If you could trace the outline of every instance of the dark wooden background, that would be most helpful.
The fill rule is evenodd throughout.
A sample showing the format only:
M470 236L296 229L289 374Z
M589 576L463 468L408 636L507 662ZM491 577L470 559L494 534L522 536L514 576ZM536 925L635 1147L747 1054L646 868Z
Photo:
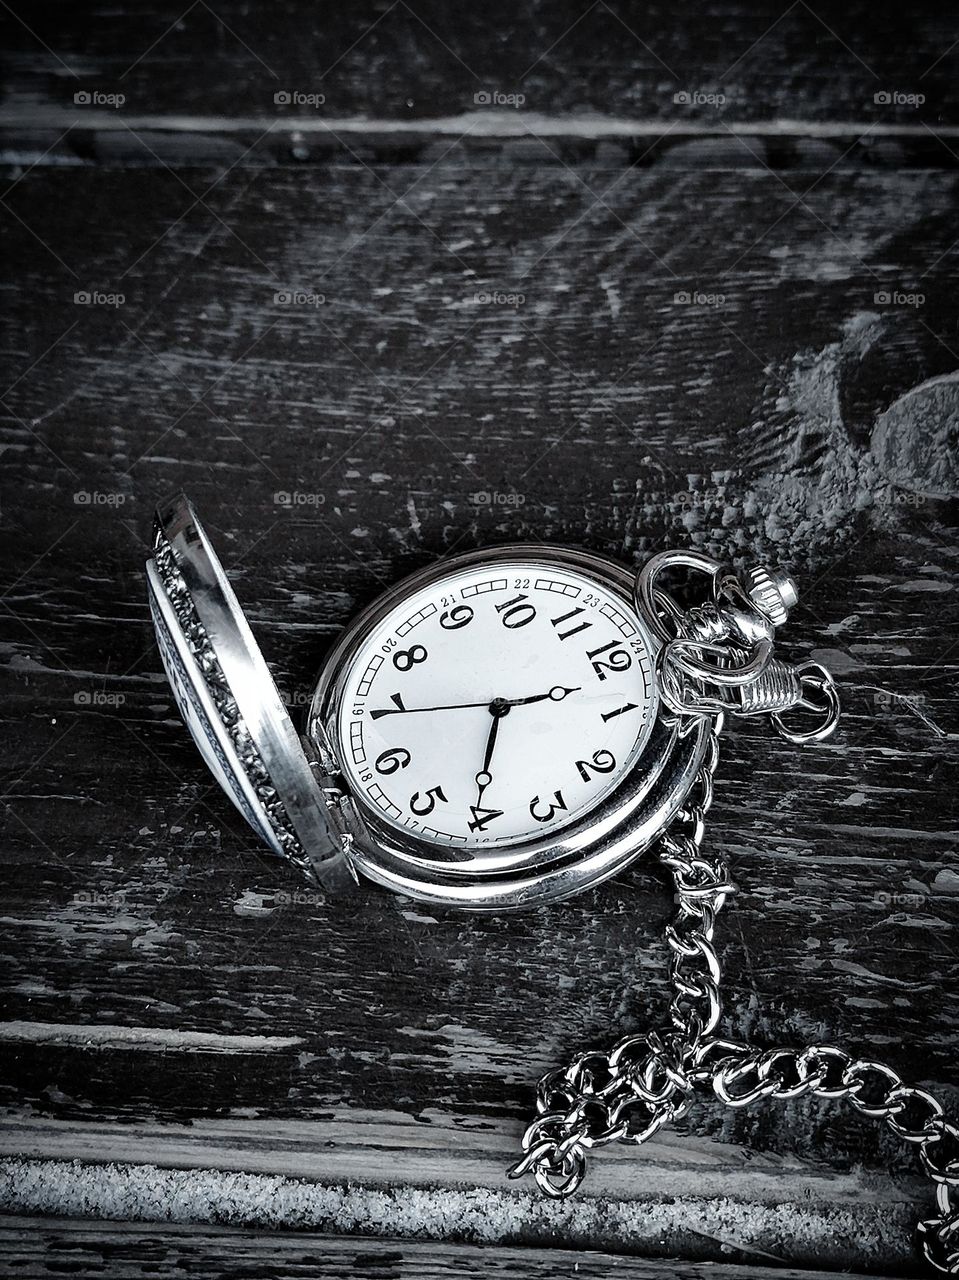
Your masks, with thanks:
M956 23L942 6L705 3L695 6L365 4L324 9L197 2L120 11L46 4L7 7L4 111L2 460L3 784L0 1208L17 1273L268 1275L713 1275L726 1280L840 1270L916 1274L910 1228L932 1203L910 1151L847 1108L806 1100L730 1113L706 1103L645 1147L599 1153L579 1197L558 1206L505 1179L541 1072L579 1050L662 1021L668 893L646 864L572 902L508 920L443 916L372 889L335 908L266 856L212 783L175 713L150 636L141 570L155 501L182 486L203 514L288 702L301 715L326 647L355 610L403 574L444 554L521 538L583 545L631 564L668 545L781 562L798 575L802 601L782 639L790 656L823 659L841 680L846 718L829 743L801 751L742 723L726 736L708 839L730 857L740 892L722 919L730 1032L768 1042L827 1041L888 1062L959 1108L956 504L959 481ZM274 104L280 93L325 95L323 106ZM318 305L276 303L283 290L323 297ZM679 93L723 94L725 104L674 102ZM76 94L125 95L123 106L74 101ZM76 294L123 295L122 303L76 303Z

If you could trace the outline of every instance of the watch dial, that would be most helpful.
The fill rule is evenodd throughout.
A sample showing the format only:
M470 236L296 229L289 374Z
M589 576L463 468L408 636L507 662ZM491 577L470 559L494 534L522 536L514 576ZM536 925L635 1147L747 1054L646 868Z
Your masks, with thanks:
M354 793L387 822L431 843L467 849L542 839L583 817L620 782L642 752L657 712L649 640L628 604L608 586L574 568L519 560L458 569L406 596L363 638L345 673L338 731L340 757Z

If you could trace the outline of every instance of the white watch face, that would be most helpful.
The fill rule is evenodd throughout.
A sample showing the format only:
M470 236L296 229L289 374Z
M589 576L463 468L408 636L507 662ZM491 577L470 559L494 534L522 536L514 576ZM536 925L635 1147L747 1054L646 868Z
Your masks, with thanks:
M562 564L515 560L463 567L408 594L361 641L345 673L337 728L340 759L354 794L394 826L428 843L463 849L508 845L549 836L583 817L616 787L640 756L656 717L656 698L649 639L625 599L586 573Z

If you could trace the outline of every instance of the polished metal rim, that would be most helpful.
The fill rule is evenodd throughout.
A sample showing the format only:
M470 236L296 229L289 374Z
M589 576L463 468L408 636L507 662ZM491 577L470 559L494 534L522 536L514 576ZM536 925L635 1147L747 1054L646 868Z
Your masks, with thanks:
M610 795L581 819L550 838L519 842L490 869L447 855L442 848L392 828L362 797L345 796L342 809L353 838L351 856L357 868L377 883L421 901L480 910L511 910L565 898L614 874L642 852L672 820L694 782L708 742L710 719L704 716L679 717L657 699L652 731L637 765ZM353 620L328 656L314 692L306 733L321 755L329 754L339 769L338 723L347 670L361 640L406 596L467 567L515 561L572 568L613 591L631 613L632 574L614 563L584 551L535 545L513 544L442 560L396 584ZM637 618L654 663L660 643Z

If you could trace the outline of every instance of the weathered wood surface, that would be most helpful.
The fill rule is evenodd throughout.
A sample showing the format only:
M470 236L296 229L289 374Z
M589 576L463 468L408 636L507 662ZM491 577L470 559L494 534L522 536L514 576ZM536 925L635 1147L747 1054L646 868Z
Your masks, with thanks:
M854 1266L918 1273L910 1241L914 1221L928 1210L929 1196L917 1181L855 1170L841 1174L795 1156L776 1157L675 1133L656 1139L638 1156L621 1148L595 1169L581 1193L567 1203L546 1202L534 1188L517 1189L502 1178L513 1132L505 1126L482 1128L464 1116L435 1110L416 1117L354 1109L334 1116L291 1121L195 1120L190 1126L33 1122L8 1125L3 1145L26 1154L0 1161L0 1197L6 1212L185 1222L225 1222L264 1229L291 1227L392 1237L608 1250L622 1254L752 1263L764 1277L770 1264L847 1270ZM77 1158L70 1163L58 1158L66 1151Z
M0 158L21 172L39 164L128 168L287 167L306 169L313 165L372 166L400 177L401 195L422 171L451 156L464 156L472 168L496 175L506 161L528 171L532 166L581 165L617 177L626 169L662 165L701 172L705 161L731 168L750 168L760 163L785 176L789 169L808 171L812 182L827 168L871 171L877 167L911 169L955 169L959 160L959 124L825 122L680 120L665 124L654 119L607 120L591 116L557 117L527 112L510 115L464 115L417 122L303 119L272 121L257 117L171 117L92 110L80 119L69 109L0 110Z
M775 0L711 0L695 6L606 3L444 5L438 0L371 0L347 6L305 7L296 0L280 0L266 8L235 1L154 0L121 14L110 8L66 9L50 0L4 5L6 103L26 117L47 104L67 108L82 124L88 105L74 103L75 93L123 94L127 100L117 110L177 117L360 118L410 122L488 113L598 116L680 122L698 119L913 122L957 124L955 17L950 8L929 0L906 5L852 0L842 7ZM724 101L673 101L681 94L721 95ZM299 102L292 95L323 95L323 103ZM275 104L275 93L287 93L291 100Z
M0 1248L17 1276L29 1280L86 1272L111 1280L148 1275L158 1280L196 1274L210 1280L220 1277L281 1280L320 1276L334 1280L444 1280L448 1277L493 1277L497 1280L552 1280L556 1277L574 1277L578 1280L684 1280L755 1280L755 1270L734 1265L692 1264L685 1260L658 1259L653 1261L601 1253L555 1249L547 1253L516 1248L426 1244L408 1241L275 1232L268 1235L223 1227L185 1228L165 1223L159 1230L123 1222L87 1223L67 1220L0 1218ZM786 1267L776 1270L777 1280L817 1280L823 1273Z
M752 726L727 736L708 839L731 857L740 892L723 919L730 1031L771 1042L837 1041L956 1097L959 868L956 851L956 334L955 173L846 166L838 145L806 144L785 171L692 142L648 169L494 160L479 170L437 146L422 166L259 171L33 170L8 193L3 245L17 268L20 305L3 329L6 696L2 1085L5 1153L309 1178L320 1196L352 1180L364 1205L390 1183L425 1189L424 1231L450 1236L479 1188L496 1238L652 1249L651 1221L688 1256L908 1269L910 1223L931 1204L908 1151L842 1107L803 1102L728 1114L708 1106L645 1151L598 1154L580 1202L559 1210L496 1178L521 1133L537 1074L579 1049L659 1021L667 1000L662 932L671 904L647 865L569 904L506 920L445 917L369 889L347 911L329 906L265 856L210 783L169 699L147 625L141 566L154 500L182 485L196 500L291 705L302 709L325 646L357 607L399 576L441 554L518 538L582 544L630 562L680 542L733 558L771 556L798 572L804 601L783 639L793 656L822 656L842 678L847 717L837 738L801 753ZM97 1210L69 1188L97 1174L40 1164L50 1211ZM121 307L74 305L81 290L125 294ZM275 304L284 289L325 295L321 306ZM31 1165L6 1166L13 1197L29 1183ZM876 303L879 292L925 295L922 305ZM476 302L494 292L524 295L511 305ZM355 1230L399 1232L363 1215ZM679 292L713 295L712 303L674 301Z

